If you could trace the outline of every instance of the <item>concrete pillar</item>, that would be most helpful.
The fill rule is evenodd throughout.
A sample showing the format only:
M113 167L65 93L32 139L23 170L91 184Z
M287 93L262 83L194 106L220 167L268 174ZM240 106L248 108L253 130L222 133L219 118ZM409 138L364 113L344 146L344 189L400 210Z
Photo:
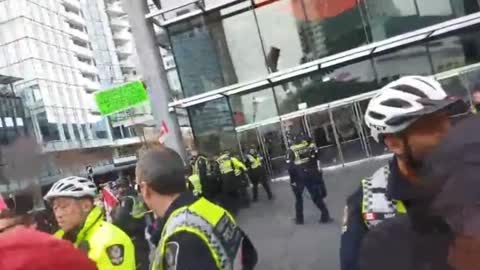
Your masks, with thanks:
M164 120L170 131L165 143L166 146L171 148L178 152L185 161L185 150L178 122L175 113L170 113L168 109L168 103L170 99L170 92L167 77L160 52L159 48L156 43L155 32L154 34L153 24L145 19L145 15L149 12L147 0L122 0L122 5L123 9L128 15L129 20L133 36L135 41L136 49L140 64L139 69L148 88L152 109L152 113L155 119L156 126L159 127Z

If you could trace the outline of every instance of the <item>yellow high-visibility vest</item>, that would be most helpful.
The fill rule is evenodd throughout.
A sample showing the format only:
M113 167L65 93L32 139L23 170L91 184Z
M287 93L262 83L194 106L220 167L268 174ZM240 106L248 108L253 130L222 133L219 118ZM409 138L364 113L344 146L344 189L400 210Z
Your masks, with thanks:
M223 208L203 198L199 198L196 202L188 206L182 207L174 211L167 220L164 226L154 259L152 265L151 270L165 270L164 265L164 261L167 243L172 236L178 233L185 232L191 233L195 235L204 242L209 249L218 270L228 270L233 269L235 261L238 259L240 245L243 239L243 234L237 225L233 217Z
M193 187L193 191L194 195L198 196L202 194L202 186L199 175L197 174L193 174L187 178L189 182L192 186Z
M82 228L78 233L74 245L78 248L82 249L86 248L90 259L96 263L98 270L136 270L134 245L128 235L120 229L114 225L105 221L104 220L102 212L100 208L95 207L89 214ZM55 233L55 237L62 239L65 234L64 230L60 230Z
M250 165L251 169L255 169L261 166L262 164L262 158L259 156L256 157L250 154L248 154L247 157L250 162Z

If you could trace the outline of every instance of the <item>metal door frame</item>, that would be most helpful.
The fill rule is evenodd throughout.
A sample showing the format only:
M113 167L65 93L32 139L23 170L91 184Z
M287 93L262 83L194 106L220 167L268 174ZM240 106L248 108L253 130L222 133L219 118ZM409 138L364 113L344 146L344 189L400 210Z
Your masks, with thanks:
M255 129L256 134L264 155L268 154L265 147L263 133L261 133L261 127L273 124L279 123L284 145L287 150L289 147L285 129L282 123L284 121L300 117L309 136L312 136L311 125L307 117L308 116L315 113L328 112L330 123L333 129L333 133L337 149L338 154L341 160L341 165L345 164L339 137L337 133L332 111L334 109L350 105L353 113L357 119L356 128L363 148L368 158L373 155L364 126L362 122L363 118L360 107L358 102L369 99L376 95L380 90L374 90L366 93L327 103L315 106L310 108L299 110L286 114L267 119L254 123L236 127L235 130L238 134L253 129ZM268 164L270 176L273 176L273 169L272 164ZM239 146L241 143L239 139ZM244 154L242 150L242 156Z
M241 126L234 128L238 135L243 132L246 132L250 130L254 130L257 137L258 144L261 148L264 159L265 157L267 173L273 178L274 174L273 173L273 166L271 163L271 157L266 148L264 141L265 138L263 132L262 127L270 125L277 124L278 123L281 127L281 122L279 117L274 117L254 123ZM285 143L286 136L282 127L281 128L282 136L284 143ZM241 152L242 156L245 160L244 151ZM240 139L239 144L241 145Z

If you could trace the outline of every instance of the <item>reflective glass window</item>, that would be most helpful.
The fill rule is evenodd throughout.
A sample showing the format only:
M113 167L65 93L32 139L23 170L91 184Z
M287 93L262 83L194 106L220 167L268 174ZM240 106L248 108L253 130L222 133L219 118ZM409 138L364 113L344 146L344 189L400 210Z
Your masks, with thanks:
M66 124L62 124L65 137L66 140L69 141L71 140L70 131L69 133L68 125Z
M477 0L365 0L363 2L365 13L365 18L370 28L373 41L377 41L438 23L457 17L479 11L479 6Z
M295 0L291 2L291 8L297 23L298 32L302 48L304 61L309 61L346 50L360 46L368 41L367 34L368 32L362 16L362 6L358 4L358 0Z
M258 24L265 51L267 65L270 72L273 72L298 65L305 61L304 56L305 39L302 39L302 25L305 17L302 11L300 15L293 12L293 3L301 1L284 0L278 1L269 1L270 3L264 5L263 1L256 0L258 6L255 10L258 20Z
M449 95L463 97L468 100L470 96L475 103L474 97L479 95L474 93L480 90L480 74L479 70L476 66L480 61L480 39L478 36L478 30L473 31L465 32L435 40L428 43L429 50L435 72L440 79L442 85Z
M60 140L60 136L57 124L53 123L49 123L48 121L46 112L42 112L42 113L37 114L37 119L41 134L44 142L56 141Z
M480 43L479 30L471 31L470 32L451 35L447 37L435 40L428 43L428 46L432 61L435 73L443 72L480 62Z
M230 96L230 102L234 117L234 121L236 126L253 123L273 117L277 116L278 114L272 89L268 88L269 89L259 90L247 94Z
M229 85L262 77L266 75L265 57L263 53L260 40L252 11L242 4L207 14L203 17L199 17L172 25L168 28L179 75L185 96L191 96Z
M106 120L102 119L90 125L93 131L94 138L97 139L107 139L108 137L108 129L107 131L108 126L106 122Z
M377 78L373 69L371 60L365 60L360 62L341 67L336 67L322 70L294 80L275 87L275 94L277 98L280 114L292 112L300 109L307 108L323 104L340 99L364 93L378 88Z
M211 155L217 154L223 150L229 150L234 152L238 152L238 145L230 108L226 97L201 104L193 106L188 108L190 118L193 132L195 136L195 143L197 148L202 152Z
M377 73L378 83L382 86L403 76L410 75L431 75L433 74L431 62L425 45L420 45L416 46L413 46L390 52L383 55L376 56L373 60L376 73Z

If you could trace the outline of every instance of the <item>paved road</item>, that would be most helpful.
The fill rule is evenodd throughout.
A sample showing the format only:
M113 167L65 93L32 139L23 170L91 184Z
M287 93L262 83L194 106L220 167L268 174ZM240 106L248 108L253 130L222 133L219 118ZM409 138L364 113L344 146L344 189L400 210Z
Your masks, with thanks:
M260 188L260 202L255 204L253 208L243 210L238 217L239 223L250 236L257 247L260 259L257 269L266 270L309 270L313 269L332 270L339 270L339 245L341 221L345 199L359 184L361 177L372 174L378 168L387 162L384 160L370 160L348 167L338 168L324 173L329 194L327 201L331 213L335 220L332 224L323 225L318 223L320 213L309 199L305 197L305 225L299 226L293 224L294 208L294 196L287 181L273 183L273 189L277 199L272 202L267 201L265 193Z

